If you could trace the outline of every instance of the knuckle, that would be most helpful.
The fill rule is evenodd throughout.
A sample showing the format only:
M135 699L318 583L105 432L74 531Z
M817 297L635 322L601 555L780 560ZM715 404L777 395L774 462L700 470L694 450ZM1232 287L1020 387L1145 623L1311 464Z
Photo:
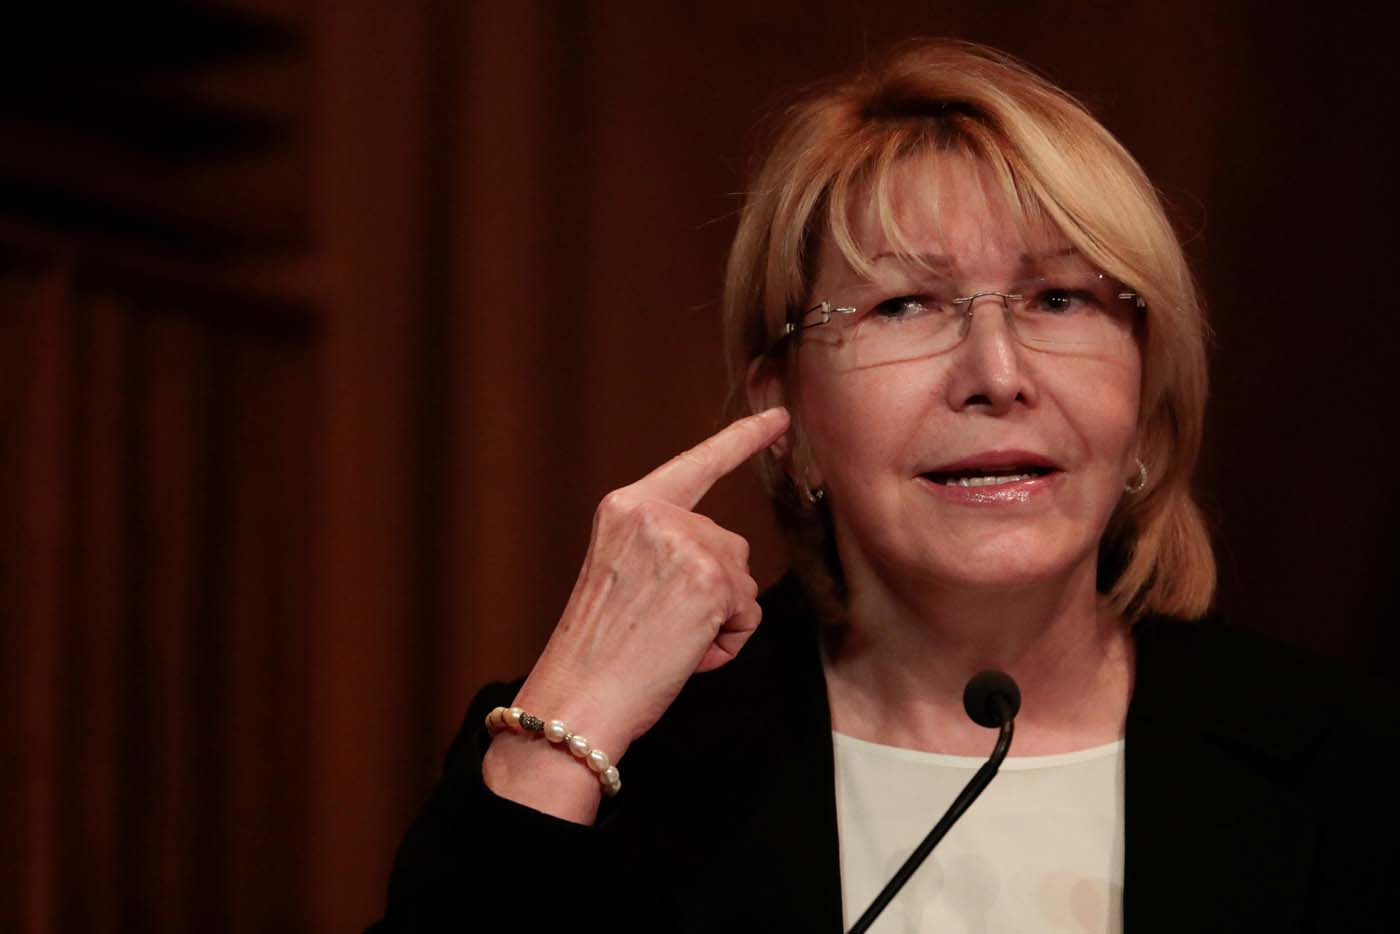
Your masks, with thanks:
M644 539L660 549L662 553L671 558L682 557L695 548L694 540L683 524L664 503L649 502L639 506L634 516L635 522Z
M664 518L665 510L661 504L651 500L640 500L632 504L627 516L629 523L632 527L653 535L663 531L666 527ZM662 535L664 540L670 537Z
M742 536L735 534L731 536L734 550L741 564L746 564L750 556L751 551L749 541Z
M689 568L689 575L694 587L707 595L715 595L723 589L725 579L725 575L719 563L710 556L703 554L697 554L690 559Z
M660 511L655 501L643 500L634 504L630 510L630 514L642 525L650 526L657 523Z
M626 515L635 507L635 499L624 489L615 489L606 494L600 502L596 512L600 519L611 519Z

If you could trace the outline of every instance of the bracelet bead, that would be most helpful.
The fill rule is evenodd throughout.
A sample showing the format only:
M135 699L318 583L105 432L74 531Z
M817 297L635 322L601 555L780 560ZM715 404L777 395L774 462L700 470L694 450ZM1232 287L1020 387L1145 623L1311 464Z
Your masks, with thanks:
M593 748L587 737L571 732L563 721L557 719L545 721L515 706L510 708L496 707L486 716L486 726L492 735L507 729L521 734L542 733L549 742L556 744L563 743L574 757L581 759L596 776L604 795L611 796L619 793L621 785L619 772L604 751Z

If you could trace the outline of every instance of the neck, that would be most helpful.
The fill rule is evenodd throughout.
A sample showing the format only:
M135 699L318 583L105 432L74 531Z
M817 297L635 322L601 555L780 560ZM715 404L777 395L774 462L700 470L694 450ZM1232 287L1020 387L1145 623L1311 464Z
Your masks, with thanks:
M985 755L993 740L990 732L970 722L962 708L962 689L973 673L990 668L1003 669L1018 681L1024 702L1017 720L1016 752L1020 755L1050 754L1102 744L1121 737L1132 682L1132 639L1125 623L1105 607L1094 586L1093 558L1064 578L1016 587L952 587L929 584L913 592L892 589L875 575L853 568L849 580L848 624L827 641L825 659L834 729L873 742L951 754Z

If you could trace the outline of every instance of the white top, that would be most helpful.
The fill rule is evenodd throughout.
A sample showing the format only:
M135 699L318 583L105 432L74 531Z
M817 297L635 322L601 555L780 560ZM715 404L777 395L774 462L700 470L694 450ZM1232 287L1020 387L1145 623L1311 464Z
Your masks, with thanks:
M1058 755L1007 758L992 782L942 840L870 929L881 934L997 934L1001 932L1089 932L1119 934L1122 930L1122 890L1124 849L1122 740L1110 744ZM835 776L845 928L853 924L940 817L985 758L934 754L881 745L834 733Z

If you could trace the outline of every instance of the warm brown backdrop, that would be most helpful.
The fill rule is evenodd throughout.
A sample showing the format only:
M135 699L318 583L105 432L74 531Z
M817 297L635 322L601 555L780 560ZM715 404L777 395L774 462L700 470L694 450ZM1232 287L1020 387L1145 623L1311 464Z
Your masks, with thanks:
M1221 542L1222 605L1241 622L1393 678L1395 379L1393 56L1380 24L1318 4L1294 13L1277 4L993 2L460 3L446 0L242 0L169 6L52 4L9 25L0 79L0 657L1 929L21 931L348 930L375 917L396 838L422 797L473 687L526 669L569 591L596 499L716 427L723 391L714 298L755 124L788 87L852 64L901 35L952 33L1020 53L1087 101L1144 161L1188 235L1218 331L1209 448L1200 486ZM706 508L756 542L760 577L776 576L782 560L751 478L722 485Z

